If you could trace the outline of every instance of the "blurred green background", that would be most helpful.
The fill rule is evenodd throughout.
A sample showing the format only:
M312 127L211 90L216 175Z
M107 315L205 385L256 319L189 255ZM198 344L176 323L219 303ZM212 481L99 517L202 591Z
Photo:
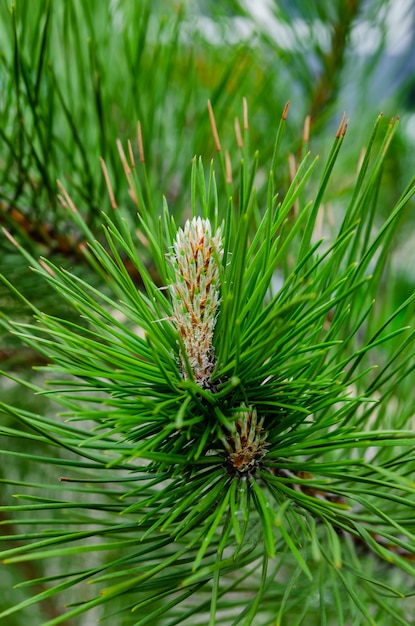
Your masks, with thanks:
M385 121L399 114L402 126L386 161L380 211L384 217L415 172L415 7L410 0L254 0L216 1L42 0L1 1L0 8L0 223L29 249L91 277L78 248L81 238L58 201L57 179L61 179L93 231L100 237L100 213L112 211L98 158L105 159L118 205L133 208L116 145L118 137L125 147L131 138L137 165L140 157L137 145L137 121L141 123L145 157L144 177L147 197L155 212L161 211L164 195L179 224L189 210L191 157L201 154L206 164L216 154L207 109L207 99L212 103L223 148L230 152L233 170L237 169L234 117L241 118L243 97L248 103L251 148L260 150L260 165L272 157L275 130L286 101L291 101L284 147L294 163L303 148L303 127L306 116L311 115L310 148L325 157L344 111L351 122L327 199L339 211L353 186L360 151L378 114L383 111ZM391 259L392 273L384 292L385 299L401 302L415 287L412 202L400 227ZM0 271L30 299L52 314L63 315L67 313L45 287L34 281L24 260L4 236L0 240ZM25 586L13 591L12 585L44 574L41 560L0 569L0 611L27 596ZM32 365L42 364L39 356L5 333L0 339L1 368L32 380ZM8 378L1 383L2 400L41 412L48 410L47 399L26 393ZM43 468L33 477L33 467L9 462L3 454L0 469L0 479L41 483ZM38 623L60 611L52 601L9 618L8 626ZM4 285L0 286L0 314L25 320L28 312ZM290 160L281 162L278 183L283 191L290 178ZM1 488L0 504L8 504L15 489ZM18 529L7 523L2 534L18 534ZM92 614L76 622L84 626L94 623ZM13 446L24 446L24 440L15 439ZM261 194L261 167L257 184Z

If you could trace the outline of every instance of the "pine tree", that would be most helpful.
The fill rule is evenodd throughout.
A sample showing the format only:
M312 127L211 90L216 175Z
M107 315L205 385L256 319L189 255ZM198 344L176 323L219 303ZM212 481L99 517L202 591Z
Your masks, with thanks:
M17 2L2 27L9 46L2 62L9 80L2 113L4 176L2 184L3 257L2 266L3 389L0 419L3 494L1 500L3 592L0 619L11 626L31 620L43 626L88 623L91 618L118 625L229 624L411 624L413 612L413 445L411 390L413 382L413 283L404 285L396 265L415 183L396 155L401 138L398 120L379 115L371 129L361 114L350 137L345 115L332 129L341 69L347 68L349 35L363 8L356 2L340 3L319 15L331 34L330 53L322 46L315 53L323 69L315 85L302 53L307 41L298 36L297 49L280 62L281 85L294 67L305 97L302 111L281 103L279 115L259 59L272 44L265 30L259 33L261 48L254 50L226 41L229 26L223 13L217 23L226 40L212 49L201 33L189 56L189 13L182 6L172 19L162 19L163 6L151 3L74 2L38 4L29 15L27 2ZM276 4L273 15L294 30L296 3L286 14ZM138 118L137 138L116 140L120 127L130 128ZM209 84L209 65L223 72L215 90ZM248 16L241 4L230 2L228 16ZM300 6L311 28L315 8ZM173 75L181 89L167 87ZM298 119L310 111L301 131Z

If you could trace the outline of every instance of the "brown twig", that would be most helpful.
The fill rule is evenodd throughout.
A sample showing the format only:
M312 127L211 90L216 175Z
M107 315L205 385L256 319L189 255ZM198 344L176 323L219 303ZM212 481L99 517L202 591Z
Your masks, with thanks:
M360 0L346 0L342 4L341 14L339 14L337 22L333 24L330 49L322 57L322 72L316 84L311 100L310 113L312 122L318 120L321 113L327 106L333 102L338 92L338 88L341 72L343 65L349 37L353 23L360 9Z

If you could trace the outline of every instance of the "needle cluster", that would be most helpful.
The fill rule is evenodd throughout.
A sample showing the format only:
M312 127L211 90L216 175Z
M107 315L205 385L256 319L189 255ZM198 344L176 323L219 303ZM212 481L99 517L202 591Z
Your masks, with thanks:
M347 130L343 119L321 171L308 152L300 158L281 198L276 191L276 173L284 164L279 152L288 109L281 115L271 164L250 155L246 104L238 176L233 179L231 158L218 157L223 177L218 187L213 164L207 173L201 161L193 161L191 180L191 217L178 229L166 206L160 219L145 203L146 170L135 167L132 147L122 161L138 217L120 207L103 217L103 234L97 239L61 184L61 200L83 242L78 248L101 284L78 275L76 266L62 267L49 258L36 258L9 232L8 241L27 261L37 281L43 281L72 313L67 317L47 313L25 298L5 275L2 282L31 309L35 321L0 318L1 325L43 356L40 384L8 374L14 381L51 400L49 413L32 411L1 402L0 410L18 425L0 427L7 444L1 452L46 468L43 483L17 481L19 503L1 507L7 523L19 523L23 531L0 554L3 563L60 559L42 578L47 590L1 611L0 620L47 597L77 593L72 604L41 626L56 626L91 610L101 610L101 616L133 626L269 624L411 624L415 549L413 514L415 506L412 405L414 331L409 328L415 293L396 305L387 299L382 309L373 304L383 286L392 235L415 189L413 181L383 219L377 210L384 160L397 125L376 120L350 197L338 199L335 223L329 221L323 202ZM257 177L258 165L269 174ZM23 438L22 451L12 447Z

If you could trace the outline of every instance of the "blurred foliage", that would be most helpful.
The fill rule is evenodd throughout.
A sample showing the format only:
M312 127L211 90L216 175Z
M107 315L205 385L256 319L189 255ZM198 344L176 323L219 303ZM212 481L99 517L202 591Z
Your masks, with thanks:
M203 154L206 163L216 152L206 106L210 98L224 150L236 151L233 117L240 114L243 96L249 101L250 145L262 149L257 176L259 184L266 174L260 166L272 157L274 131L286 100L291 100L285 144L292 160L280 164L275 187L283 194L308 144L300 131L307 115L311 115L309 145L326 157L345 108L351 119L344 147L336 166L342 174L334 177L335 187L329 186L325 200L334 220L341 221L341 212L353 193L356 165L355 144L360 146L362 133L382 109L386 119L400 113L403 131L395 136L384 164L384 182L379 200L379 219L385 219L414 171L413 134L407 133L414 104L411 92L415 74L408 51L392 56L388 20L396 4L393 0L275 1L253 2L238 0L189 2L138 0L68 0L64 2L17 0L12 4L6 0L0 6L0 222L36 257L41 255L93 281L98 281L79 252L84 236L67 216L58 199L57 179L64 181L95 236L101 238L101 211L112 211L98 157L106 162L117 203L135 212L115 143L119 137L124 145L137 134L137 121L141 124L145 161L141 170L147 203L156 214L162 212L163 194L179 224L190 211L189 186L192 156ZM410 204L390 245L394 256L386 262L392 267L384 286L385 299L376 302L380 310L396 306L414 292L413 243L407 238L412 222ZM27 263L3 237L0 242L0 270L30 300L36 302L51 315L70 316L69 310L49 288L27 273ZM0 357L5 367L32 381L31 366L39 364L39 357L10 334L0 337ZM48 410L44 398L23 394L21 386L11 384L1 389L4 401L41 413ZM0 611L11 605L10 583L38 577L18 563L4 574L4 592L0 594ZM26 321L29 312L1 285L0 306L3 316ZM44 615L32 607L20 618L8 617L10 626L17 626L29 618L37 624L59 610L46 602ZM23 481L34 469L23 461L1 470ZM44 483L48 470L40 467L34 482ZM24 586L12 597L16 603L25 597ZM134 156L138 167L141 155L134 139ZM0 500L7 501L12 490L5 487ZM24 450L27 442L14 438L15 446ZM238 176L239 162L232 162L233 175ZM396 325L409 322L403 311ZM402 409L402 422L410 413L406 404ZM41 578L42 566L34 562ZM411 16L408 2L407 21Z

